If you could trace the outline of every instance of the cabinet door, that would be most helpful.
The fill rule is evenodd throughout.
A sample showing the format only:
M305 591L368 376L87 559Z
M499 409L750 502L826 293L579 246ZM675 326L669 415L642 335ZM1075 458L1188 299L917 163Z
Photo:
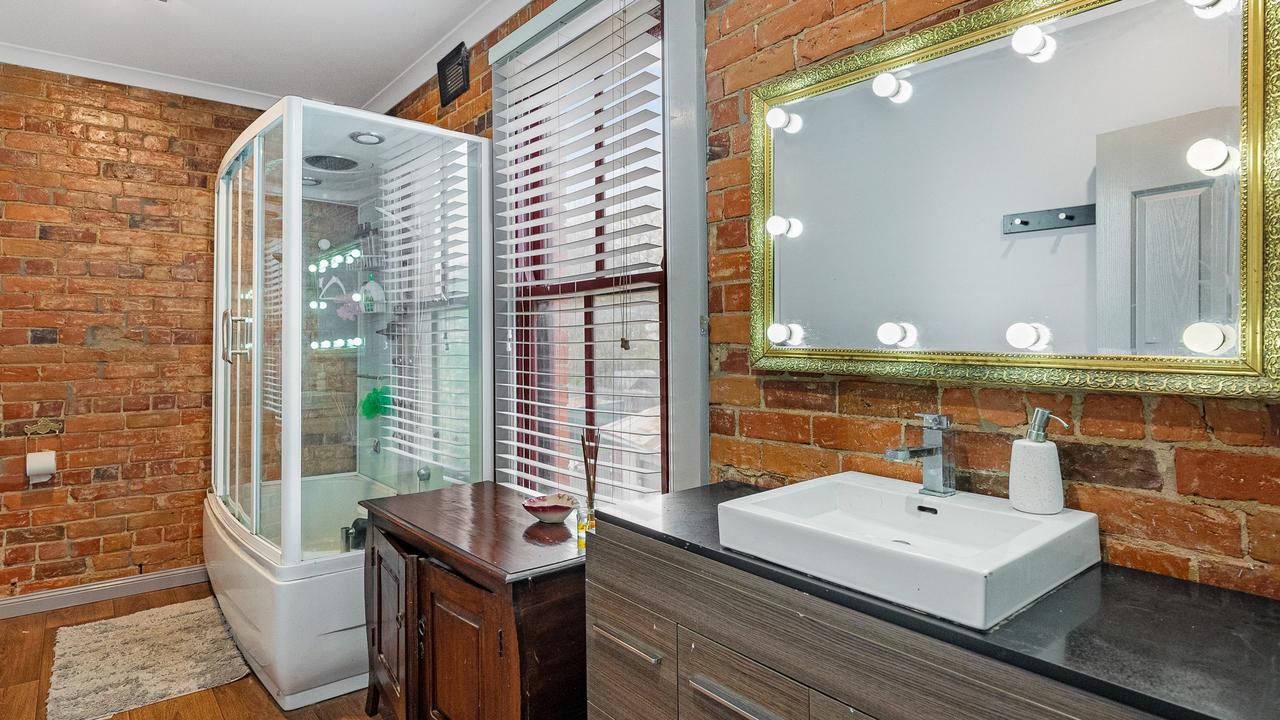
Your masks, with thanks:
M679 720L808 720L810 716L808 689L758 663L683 627L678 627Z
M587 582L587 679L588 699L594 707L618 718L645 718L649 720L675 720L677 716L677 690L676 667L677 633L675 624L617 595Z
M407 624L415 615L417 559L376 528L372 528L372 538L367 547L366 588L366 622L369 634L371 687L377 687L384 716L402 720L410 720L407 713L409 689L406 681L411 677L413 658Z
M434 720L493 720L510 716L504 701L508 671L503 665L509 653L515 654L514 638L504 637L496 597L490 592L473 584L432 560L419 560L420 593L418 625L417 629L421 654L418 685L421 696L422 717Z

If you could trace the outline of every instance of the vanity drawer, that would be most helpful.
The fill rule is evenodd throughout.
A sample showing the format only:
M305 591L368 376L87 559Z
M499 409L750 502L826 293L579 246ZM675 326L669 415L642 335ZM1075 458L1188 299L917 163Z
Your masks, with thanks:
M810 691L810 720L874 720L876 719L842 703L815 691Z
M675 720L677 716L677 630L675 624L593 583L587 582L587 682L589 703L597 709L617 718L651 718L655 720Z
M679 720L805 720L809 718L809 692L807 688L747 658L684 627L680 627L678 659L679 671Z

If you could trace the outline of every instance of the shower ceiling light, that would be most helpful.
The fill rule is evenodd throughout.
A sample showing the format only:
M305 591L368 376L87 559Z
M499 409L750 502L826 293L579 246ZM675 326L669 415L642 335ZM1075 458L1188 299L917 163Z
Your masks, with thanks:
M357 131L350 134L349 137L352 141L362 145L377 145L385 142L385 137L378 133L370 131Z
M321 180L317 178L309 176L304 176L301 182L304 187L312 187L321 185Z

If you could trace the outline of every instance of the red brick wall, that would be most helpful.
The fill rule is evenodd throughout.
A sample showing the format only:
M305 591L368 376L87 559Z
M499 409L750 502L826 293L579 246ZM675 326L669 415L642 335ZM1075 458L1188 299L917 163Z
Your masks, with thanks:
M201 563L200 502L209 483L210 451L213 178L223 152L259 111L169 94L0 64L0 414L0 597ZM28 490L24 454L39 450L58 451L58 472L51 483ZM60 419L65 427L59 435L28 438L24 428L36 418Z
M770 486L844 470L861 470L918 480L919 468L882 461L883 448L920 440L917 412L947 412L958 421L958 462L965 488L997 495L1006 493L1010 443L1024 432L1030 407L1041 405L1072 421L1072 430L1057 435L1072 506L1099 513L1108 562L1280 598L1280 406L1253 402L1171 397L1046 392L885 382L841 377L795 377L754 371L748 366L749 256L747 245L749 158L748 116L750 88L774 77L982 7L988 0L959 4L951 0L707 0L706 61L711 160L708 168L709 266L711 317L711 456L713 479L735 479Z

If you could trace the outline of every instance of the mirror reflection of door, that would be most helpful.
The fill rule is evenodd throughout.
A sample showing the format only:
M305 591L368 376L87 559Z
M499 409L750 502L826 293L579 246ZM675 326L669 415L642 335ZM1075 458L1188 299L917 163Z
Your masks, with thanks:
M1201 139L1215 138L1234 146L1239 126L1239 108L1225 106L1098 135L1097 142L1097 336L1099 353L1171 356L1195 354L1182 344L1183 331L1194 322L1209 322L1235 327L1239 261L1238 202L1238 172L1209 175L1190 166L1185 151Z

